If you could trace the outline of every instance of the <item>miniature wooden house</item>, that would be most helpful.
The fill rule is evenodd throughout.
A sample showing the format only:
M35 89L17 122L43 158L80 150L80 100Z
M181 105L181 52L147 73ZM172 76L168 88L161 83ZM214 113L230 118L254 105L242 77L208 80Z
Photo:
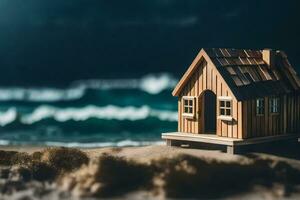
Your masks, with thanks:
M256 138L282 138L282 136L289 136L299 134L300 126L300 80L295 71L288 61L286 54L282 51L276 51L268 49L262 50L224 49L212 48L214 49L202 49L194 60L173 91L173 96L178 96L178 132L174 133L163 134L162 138L168 141L196 141L214 143L217 141L221 144L228 144L221 141L230 141L229 145L240 144L247 139Z

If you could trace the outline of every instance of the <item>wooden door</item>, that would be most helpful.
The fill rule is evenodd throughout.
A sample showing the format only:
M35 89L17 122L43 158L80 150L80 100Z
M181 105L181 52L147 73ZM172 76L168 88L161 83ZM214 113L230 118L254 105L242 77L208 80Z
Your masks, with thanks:
M206 91L204 95L204 104L203 108L204 112L204 132L207 133L211 133L215 134L216 132L216 95L211 91Z
M204 91L198 98L198 106L197 110L198 120L199 125L198 126L198 132L199 134L204 133L211 133L215 134L216 132L216 96L212 91L206 90L208 91Z

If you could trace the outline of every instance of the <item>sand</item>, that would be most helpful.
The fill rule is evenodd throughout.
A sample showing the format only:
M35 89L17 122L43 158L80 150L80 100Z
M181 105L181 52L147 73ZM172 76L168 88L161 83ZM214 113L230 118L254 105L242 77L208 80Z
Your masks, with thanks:
M189 149L191 148L170 147L163 145L136 147L80 149L90 157L90 163L70 173L66 173L62 175L45 188L45 183L40 184L35 181L30 181L26 184L31 184L23 190L9 194L0 194L1 199L16 199L30 196L30 199L67 199L87 197L105 197L114 198L137 199L196 198L223 198L238 199L242 198L261 199L294 199L300 198L300 156L299 145L285 147L276 147L275 150L256 153L249 153L241 155L232 155L224 153L219 150ZM11 147L1 147L0 150L26 152L31 154L37 151L42 151L45 147ZM119 190L121 186L116 184L118 181L130 184L131 178L136 181L141 181L140 185L134 186L125 190ZM146 180L142 180L132 171L136 171L142 176L146 176L149 169L156 172L150 176L153 184L150 188ZM104 160L105 165L99 161L99 157L108 156L119 158L122 160ZM247 186L239 188L239 183L236 190L227 184L235 185L239 181L239 177L235 177L234 174L241 177L241 185L245 184ZM106 173L110 178L103 179L101 173ZM41 191L42 195L36 196L37 187ZM105 193L103 187L105 184L109 186ZM212 185L202 192L201 188L205 188L208 184ZM216 180L215 174L219 174L220 181ZM220 182L224 188L218 188ZM194 184L199 185L199 192ZM132 174L127 177L127 172ZM251 177L252 174L259 177ZM110 190L115 192L107 193ZM214 177L214 181L209 179Z

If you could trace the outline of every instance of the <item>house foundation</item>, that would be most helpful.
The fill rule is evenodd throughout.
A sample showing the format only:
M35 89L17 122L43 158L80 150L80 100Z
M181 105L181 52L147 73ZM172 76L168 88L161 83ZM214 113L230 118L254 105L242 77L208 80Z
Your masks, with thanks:
M226 152L230 154L237 154L238 150L243 146L255 145L256 144L267 143L285 140L297 140L300 136L299 134L284 134L280 135L263 137L259 137L247 139L238 139L225 137L221 137L213 134L196 134L177 132L173 132L171 133L164 133L163 132L162 137L166 142L168 146L181 146L182 144L195 143L200 143L208 145L219 145L224 147L225 145L226 149Z

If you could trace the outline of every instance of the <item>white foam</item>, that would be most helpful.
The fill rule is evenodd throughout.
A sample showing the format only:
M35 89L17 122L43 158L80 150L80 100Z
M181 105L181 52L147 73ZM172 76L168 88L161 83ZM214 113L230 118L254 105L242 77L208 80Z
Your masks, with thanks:
M137 89L141 90L150 94L158 94L163 91L169 89L171 89L176 85L177 81L173 76L167 73L163 73L159 74L150 74L143 77L139 79L98 79L86 80L78 81L73 84L74 85L78 87L83 88L106 90L115 89Z
M162 141L142 141L126 140L122 140L124 141L112 142L99 142L89 143L71 142L51 142L51 141L44 143L48 146L60 146L72 148L89 148L108 147L118 147L135 146L139 146L158 145L162 145L166 142Z
M84 89L80 88L56 89L58 88L23 88L13 87L11 88L0 88L0 101L7 101L11 100L22 101L27 101L38 102L43 101L48 102L63 101L67 101L76 99L80 99L84 94L85 93Z
M163 91L168 89L172 89L175 85L177 81L172 75L165 73L160 74L150 74L143 77L139 79L99 79L85 80L77 81L73 83L68 87L63 89L55 88L38 87L32 88L12 87L4 88L0 88L0 101L8 101L12 100L21 101L44 102L69 101L79 99L83 97L87 89L107 90L116 89L137 89L141 90L150 94L158 94Z
M10 144L10 141L6 140L0 140L0 146L6 146Z
M148 106L136 107L130 106L124 107L120 107L112 105L101 107L94 106L90 105L82 108L60 108L49 106L41 106L37 108L31 113L25 115L21 117L21 122L27 124L31 124L35 123L44 119L52 118L60 122L64 122L69 120L80 121L84 121L91 118L94 118L110 120L114 119L117 120L128 120L132 121L141 120L145 119L149 117L155 117L163 121L177 121L177 112L173 111L156 110L152 109Z
M11 123L16 120L17 116L17 113L15 108L11 108L9 109L5 112L0 112L0 126L2 126L2 127L6 125Z
M46 147L47 146L62 147L77 148L81 147L82 148L89 148L106 147L110 147L116 145L112 142L101 142L95 143L97 142L92 143L88 143L72 142L54 142L48 141L50 142L45 142Z
M162 141L144 141L126 140L120 140L122 141L112 142L84 142L86 143L80 142L66 142L48 141L37 144L55 147L60 147L79 148L91 148L110 147L120 147L135 146L139 146L158 145L162 145L166 142ZM31 143L29 142L19 141L0 140L0 146L15 145L31 145Z
M178 81L168 74L162 74L158 76L150 75L148 75L142 78L142 79L139 86L141 90L145 91L151 94L157 94L161 92L166 89L172 89L176 84L177 82Z

